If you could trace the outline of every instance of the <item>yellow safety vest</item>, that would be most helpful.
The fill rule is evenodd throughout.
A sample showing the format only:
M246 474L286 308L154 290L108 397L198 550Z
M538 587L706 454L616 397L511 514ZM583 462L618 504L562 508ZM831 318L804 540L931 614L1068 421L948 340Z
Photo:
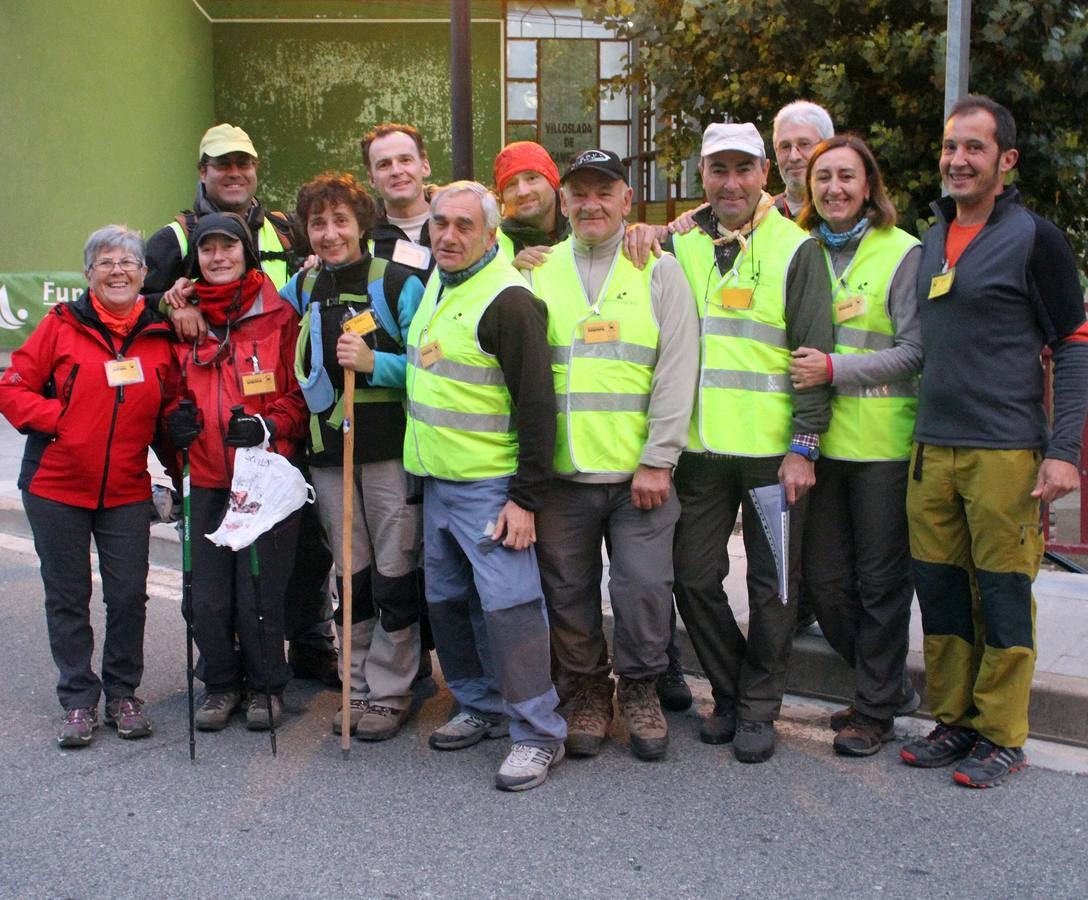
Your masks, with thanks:
M651 306L651 278L656 258L640 271L618 249L599 295L592 300L586 294L577 270L572 237L555 246L545 263L530 272L535 293L548 305L548 332L558 413L554 467L557 473L635 473L648 435L647 411L660 334Z
M499 227L496 232L497 242L500 254L508 262L512 263L515 257L514 246L514 241Z
M261 268L269 277L278 290L283 288L289 280L289 274L286 260L268 259L262 259ZM282 251L283 247L275 228L266 215L258 235L258 255L263 250ZM175 220L168 225L175 232L179 244L182 258L186 256L188 249L188 239L183 226Z
M481 318L497 295L511 286L526 287L526 283L508 262L496 256L488 265L461 284L444 290L437 271L432 274L409 330L407 353L407 377L408 412L403 461L408 472L457 481L470 481L511 475L517 470L519 444L511 398L498 360L480 348L476 332Z
M830 458L853 461L901 460L909 458L917 405L917 377L880 386L836 386L832 399L832 415L828 431L821 437L821 453ZM920 241L895 227L866 231L849 266L839 278L834 277L829 259L828 267L832 282L833 318L835 305L859 296L865 303L861 313L835 325L835 354L867 354L894 347L894 325L888 313L888 298L894 276L905 256Z
M688 449L732 455L763 457L786 454L790 444L793 405L785 318L786 274L797 250L809 237L796 225L772 208L749 238L748 252L739 254L732 270L723 277L716 269L713 240L700 228L674 238L674 251L695 296L700 320L700 377L690 431ZM746 309L724 307L722 288L752 290L750 306Z

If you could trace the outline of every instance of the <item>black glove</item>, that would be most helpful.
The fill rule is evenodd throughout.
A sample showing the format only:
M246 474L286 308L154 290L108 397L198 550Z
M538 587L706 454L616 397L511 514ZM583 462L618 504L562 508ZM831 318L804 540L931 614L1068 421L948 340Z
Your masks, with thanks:
M265 426L262 418L255 414L245 413L243 406L234 406L232 410L232 414L224 442L229 446L238 447L248 447L259 446L265 439ZM271 427L269 427L270 436L271 440Z
M191 401L185 400L167 416L167 430L171 440L176 447L181 450L187 449L202 431L202 427L200 413Z

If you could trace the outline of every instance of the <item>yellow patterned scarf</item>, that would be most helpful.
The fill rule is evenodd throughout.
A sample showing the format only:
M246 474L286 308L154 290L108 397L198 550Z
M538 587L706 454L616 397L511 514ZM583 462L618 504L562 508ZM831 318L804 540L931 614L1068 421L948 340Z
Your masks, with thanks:
M717 231L720 236L712 241L716 245L724 245L735 241L739 244L742 253L746 253L748 249L748 242L747 238L759 225L767 214L774 206L773 196L764 191L761 194L752 217L745 225L736 230L728 230L719 222L717 226Z

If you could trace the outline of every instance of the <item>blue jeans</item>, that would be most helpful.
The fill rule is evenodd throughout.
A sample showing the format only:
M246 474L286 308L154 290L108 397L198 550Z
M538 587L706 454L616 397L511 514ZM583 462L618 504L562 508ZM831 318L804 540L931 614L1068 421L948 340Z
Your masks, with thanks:
M512 740L550 749L566 740L566 723L555 711L559 701L551 680L548 624L534 548L514 552L483 534L488 523L495 523L507 499L509 477L461 483L427 477L424 490L424 550L427 599L437 652L449 689L465 711L482 713L488 716L509 715Z

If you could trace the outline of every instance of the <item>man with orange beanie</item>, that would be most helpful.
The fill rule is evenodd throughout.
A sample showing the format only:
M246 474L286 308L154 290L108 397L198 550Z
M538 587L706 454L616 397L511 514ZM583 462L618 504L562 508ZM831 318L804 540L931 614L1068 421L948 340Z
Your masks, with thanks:
M569 231L568 223L560 211L558 202L559 174L556 164L544 147L532 141L518 141L507 145L497 156L494 163L495 189L502 202L504 216L498 231L498 242L501 252L520 269L532 268L542 263L551 246L565 238Z

